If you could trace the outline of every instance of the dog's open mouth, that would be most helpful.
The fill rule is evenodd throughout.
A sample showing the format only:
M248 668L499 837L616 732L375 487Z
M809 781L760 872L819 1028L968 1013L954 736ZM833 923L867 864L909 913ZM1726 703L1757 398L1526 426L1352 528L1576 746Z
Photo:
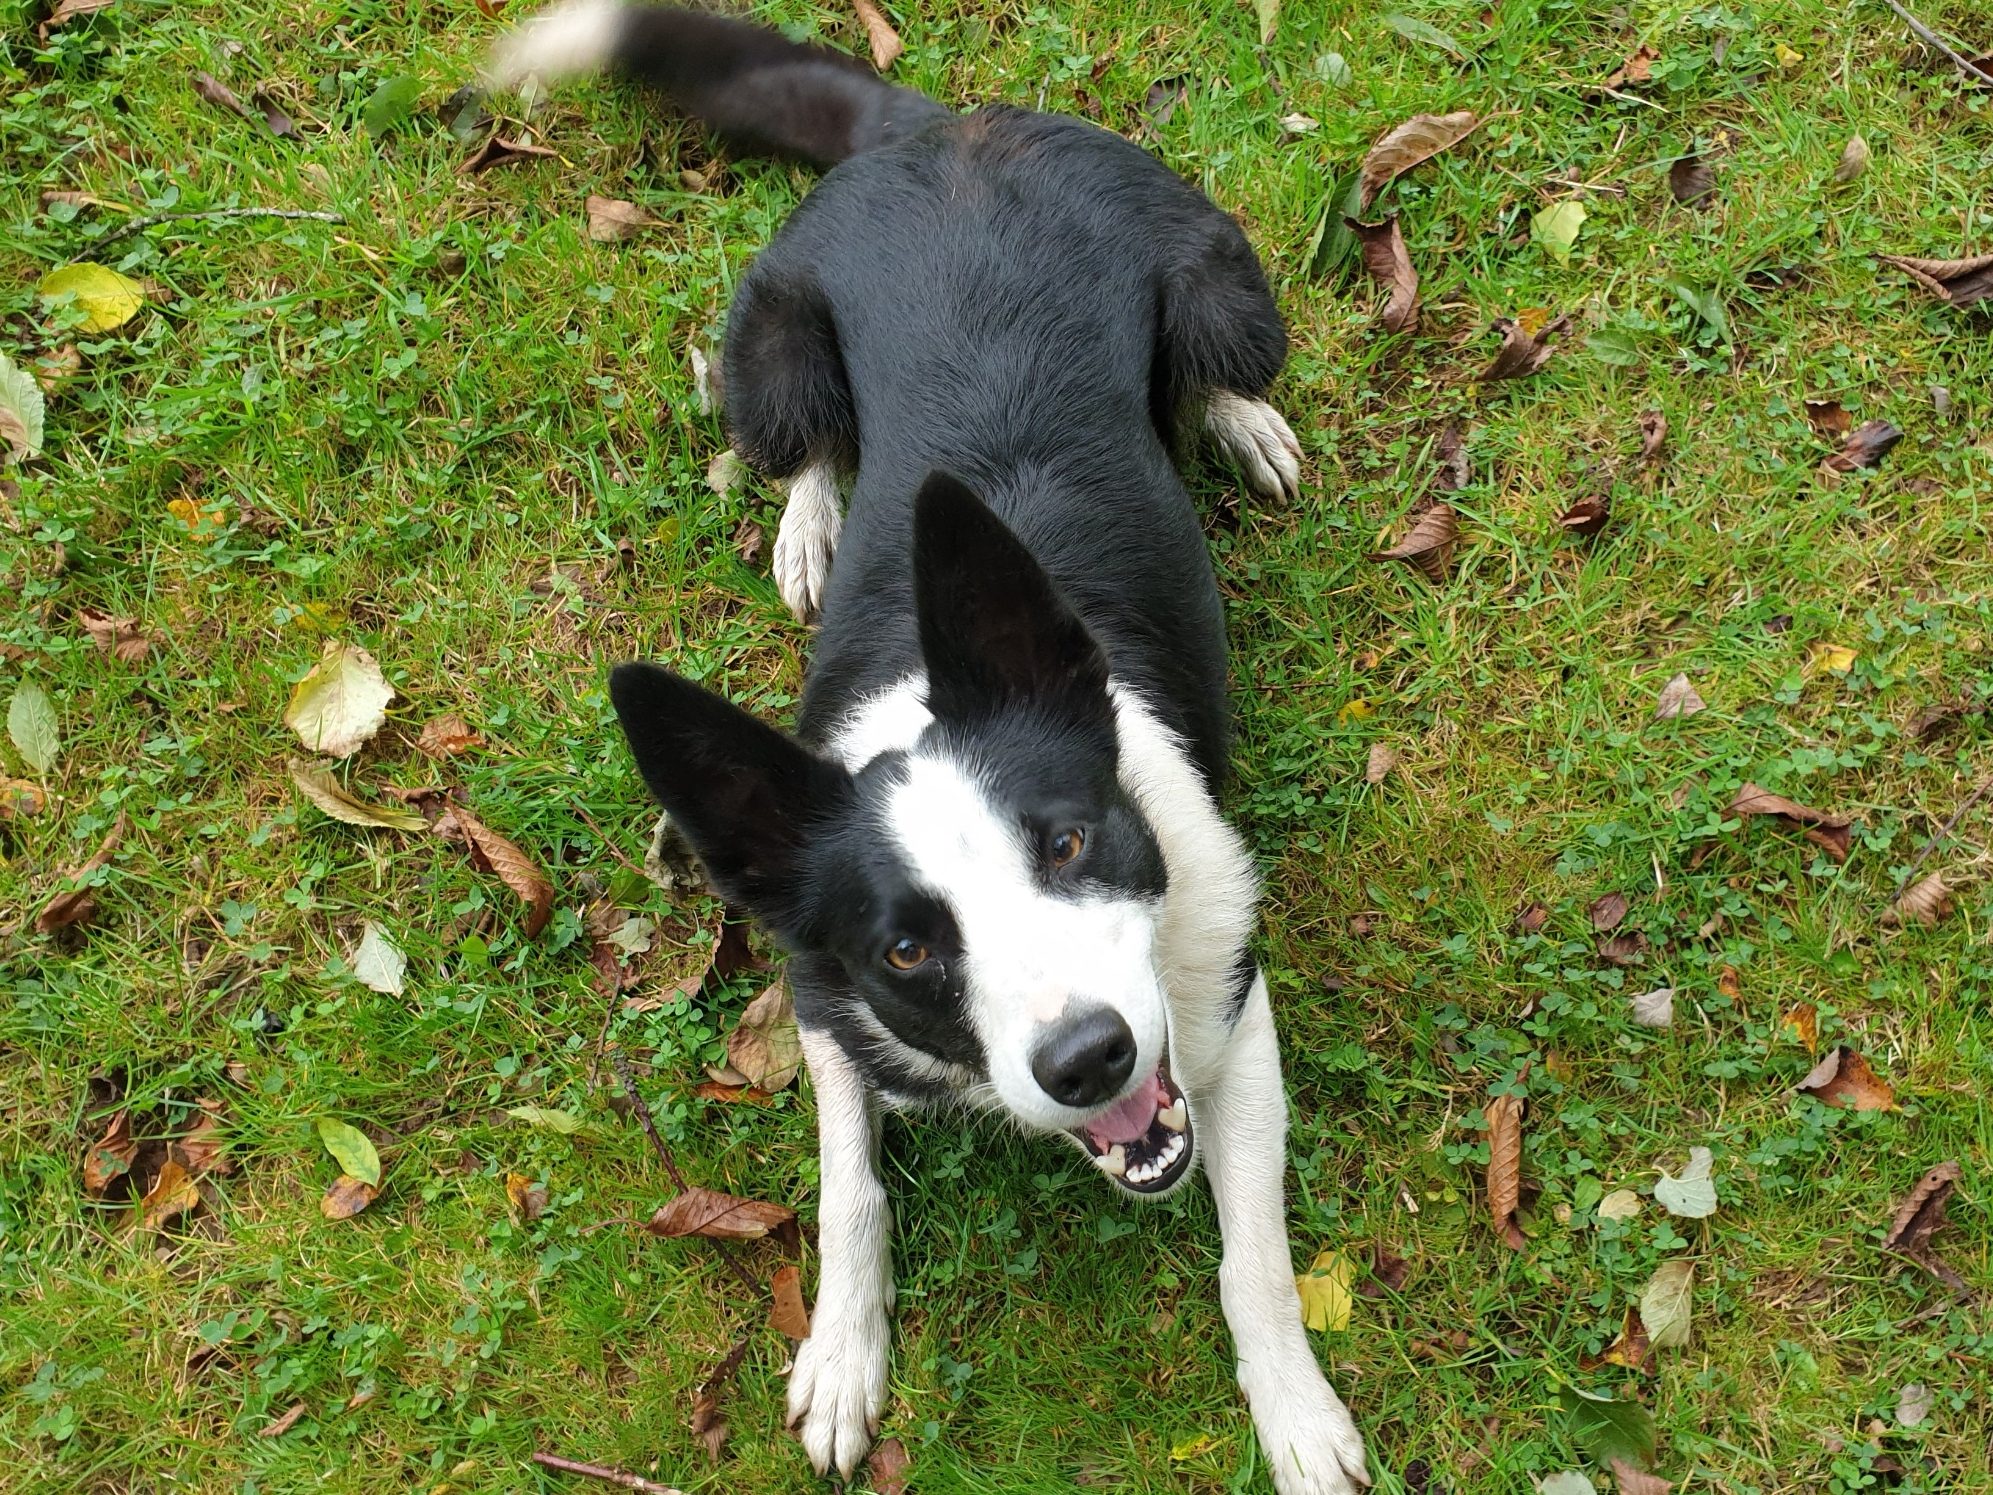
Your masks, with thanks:
M1191 1124L1187 1101L1171 1080L1166 1060L1126 1098L1073 1132L1100 1168L1133 1192L1162 1192L1177 1181L1189 1166L1193 1151Z

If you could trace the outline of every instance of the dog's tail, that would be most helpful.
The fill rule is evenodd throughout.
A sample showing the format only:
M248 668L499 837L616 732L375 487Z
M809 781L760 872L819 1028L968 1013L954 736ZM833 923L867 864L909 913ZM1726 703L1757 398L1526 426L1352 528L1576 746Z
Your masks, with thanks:
M912 133L948 112L916 91L888 85L857 59L827 49L791 43L776 32L723 17L666 6L611 0L570 0L521 25L498 43L486 72L488 84L513 89L534 78L547 83L607 69L654 87L735 146L750 152L795 157L826 167Z

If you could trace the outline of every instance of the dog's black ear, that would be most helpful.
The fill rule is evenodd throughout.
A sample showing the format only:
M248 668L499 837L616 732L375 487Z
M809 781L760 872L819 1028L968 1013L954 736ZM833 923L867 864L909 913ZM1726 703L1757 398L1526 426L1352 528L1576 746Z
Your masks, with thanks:
M971 720L1011 706L1047 707L1099 721L1111 721L1106 658L1097 641L1029 550L976 495L954 477L931 473L916 497L914 521L915 596L930 709L941 720Z
M790 737L715 694L660 666L627 662L611 671L609 695L645 782L698 855L721 895L746 907L779 935L793 925L800 859L813 828L835 815L848 800L851 779L842 767L817 756Z

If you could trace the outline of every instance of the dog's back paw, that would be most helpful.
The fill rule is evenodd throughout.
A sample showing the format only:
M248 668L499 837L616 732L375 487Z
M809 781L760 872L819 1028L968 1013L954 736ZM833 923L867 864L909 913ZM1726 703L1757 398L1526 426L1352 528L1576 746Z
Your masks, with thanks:
M1289 424L1269 403L1220 389L1211 396L1204 413L1204 429L1211 440L1239 469L1248 487L1260 498L1294 500L1299 496L1301 448Z

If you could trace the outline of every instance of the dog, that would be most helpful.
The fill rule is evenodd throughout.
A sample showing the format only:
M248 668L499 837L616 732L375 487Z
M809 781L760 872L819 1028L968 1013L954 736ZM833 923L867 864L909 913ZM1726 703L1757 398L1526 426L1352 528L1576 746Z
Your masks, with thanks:
M722 351L728 434L756 473L789 485L773 561L784 602L818 628L793 736L655 663L622 663L609 676L612 702L642 777L729 902L747 909L785 950L821 1134L820 1278L813 1330L794 1356L787 1414L816 1470L849 1477L875 1436L885 1394L892 1285L887 1198L875 1162L884 1110L967 1104L1071 1141L1124 1195L1152 1199L1180 1188L1202 1162L1222 1225L1221 1295L1242 1388L1279 1495L1349 1495L1369 1482L1362 1439L1305 1337L1284 1221L1286 1101L1266 983L1249 952L1258 887L1244 844L1219 812L1229 744L1222 604L1198 516L1171 455L1199 427L1263 497L1298 494L1299 443L1264 397L1286 359L1286 334L1258 261L1233 219L1135 145L1083 121L1000 106L961 116L843 56L723 17L615 0L582 0L532 19L498 45L487 78L500 87L608 70L653 87L736 147L829 168L739 284Z

